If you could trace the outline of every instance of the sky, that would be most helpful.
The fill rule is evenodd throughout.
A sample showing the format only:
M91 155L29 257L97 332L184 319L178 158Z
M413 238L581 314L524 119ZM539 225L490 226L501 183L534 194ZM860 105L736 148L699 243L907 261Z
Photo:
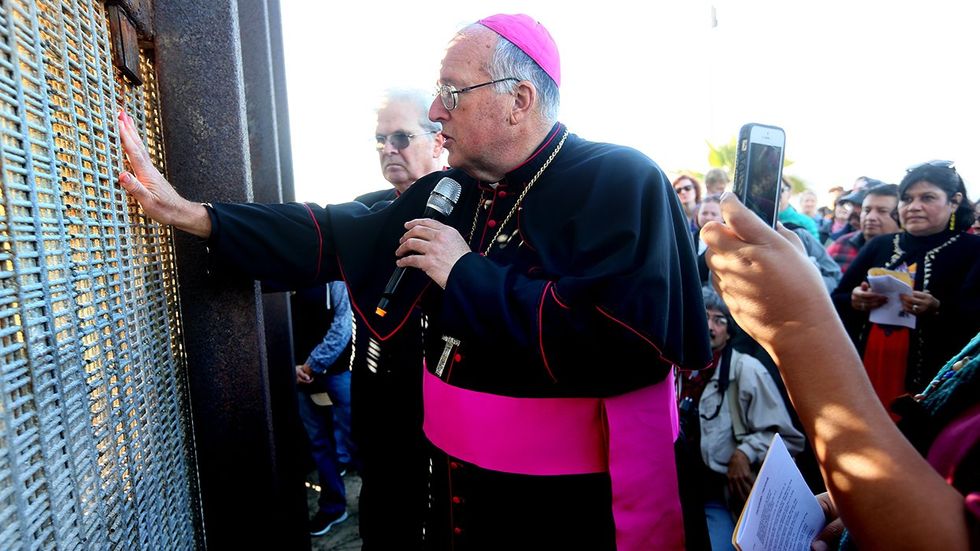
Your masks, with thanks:
M685 170L708 170L708 143L726 143L749 121L780 126L786 130L786 173L799 177L821 195L835 184L849 188L860 175L898 184L908 166L932 159L954 160L973 201L980 195L980 116L976 57L980 50L980 2L935 0L929 2L883 1L712 0L626 1L465 0L441 3L381 0L343 3L281 0L296 199L322 203L346 202L361 193L386 188L374 147L375 112L384 91L392 86L433 89L447 42L460 27L494 13L527 13L546 26L559 46L562 75L560 120L584 139L628 145L647 154L671 176Z

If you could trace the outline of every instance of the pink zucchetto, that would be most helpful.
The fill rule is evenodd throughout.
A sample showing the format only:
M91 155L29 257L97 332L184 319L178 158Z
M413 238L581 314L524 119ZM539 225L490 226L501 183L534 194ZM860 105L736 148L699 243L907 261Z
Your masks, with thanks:
M560 87L560 61L558 49L553 39L544 26L529 16L522 14L498 14L477 21L478 23L492 30L515 45L530 57L552 78L556 85Z

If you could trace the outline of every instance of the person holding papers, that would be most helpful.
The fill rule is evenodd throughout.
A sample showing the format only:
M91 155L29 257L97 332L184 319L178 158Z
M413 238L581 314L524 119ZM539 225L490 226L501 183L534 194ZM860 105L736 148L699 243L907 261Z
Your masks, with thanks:
M964 183L951 161L932 161L910 167L899 187L899 218L904 231L876 237L867 243L844 275L832 296L839 314L862 355L864 365L877 395L887 409L895 398L906 393L917 393L924 389L945 361L962 348L980 329L980 236L966 234L976 216Z
M737 329L727 306L714 291L705 287L703 294L713 360L708 368L682 372L679 407L684 444L692 451L688 456L700 458L697 472L712 551L726 551L732 549L730 542L735 525L732 515L738 513L749 494L757 472L776 433L781 435L790 454L795 455L804 448L804 436L793 426L785 403L771 375L757 359L734 349L730 342Z
M796 234L781 228L779 235L730 195L721 202L725 224L711 223L702 228L701 237L709 248L708 261L714 283L741 328L764 346L775 360L802 425L816 450L831 501L823 500L828 521L838 516L848 530L845 549L935 549L945 551L963 551L980 547L980 334L932 369L943 367L918 396L904 399L906 415L897 427L877 400L857 354L824 293L818 292L822 281L804 254ZM813 544L812 549L836 548L821 536Z

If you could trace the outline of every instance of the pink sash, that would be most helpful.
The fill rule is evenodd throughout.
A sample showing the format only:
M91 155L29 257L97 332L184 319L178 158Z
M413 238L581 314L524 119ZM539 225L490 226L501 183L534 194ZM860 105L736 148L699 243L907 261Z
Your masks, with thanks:
M425 370L423 377L424 407L424 431L431 442L449 455L488 470L529 475L564 475L609 472L612 489L612 501L618 551L627 551L684 549L684 534L673 445L678 433L678 420L672 375L655 385L611 398L515 398L462 389L448 384Z

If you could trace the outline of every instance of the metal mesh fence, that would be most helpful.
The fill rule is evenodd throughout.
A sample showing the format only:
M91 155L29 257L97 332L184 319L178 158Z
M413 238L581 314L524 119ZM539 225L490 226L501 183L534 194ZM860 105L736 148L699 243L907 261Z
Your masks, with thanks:
M190 426L172 240L168 229L145 219L116 184L121 155L115 128L115 112L123 107L137 119L158 166L164 166L152 52L142 52L143 87L128 86L113 69L106 12L97 0L1 0L0 5L0 341L0 549L191 549L199 546L199 504Z

